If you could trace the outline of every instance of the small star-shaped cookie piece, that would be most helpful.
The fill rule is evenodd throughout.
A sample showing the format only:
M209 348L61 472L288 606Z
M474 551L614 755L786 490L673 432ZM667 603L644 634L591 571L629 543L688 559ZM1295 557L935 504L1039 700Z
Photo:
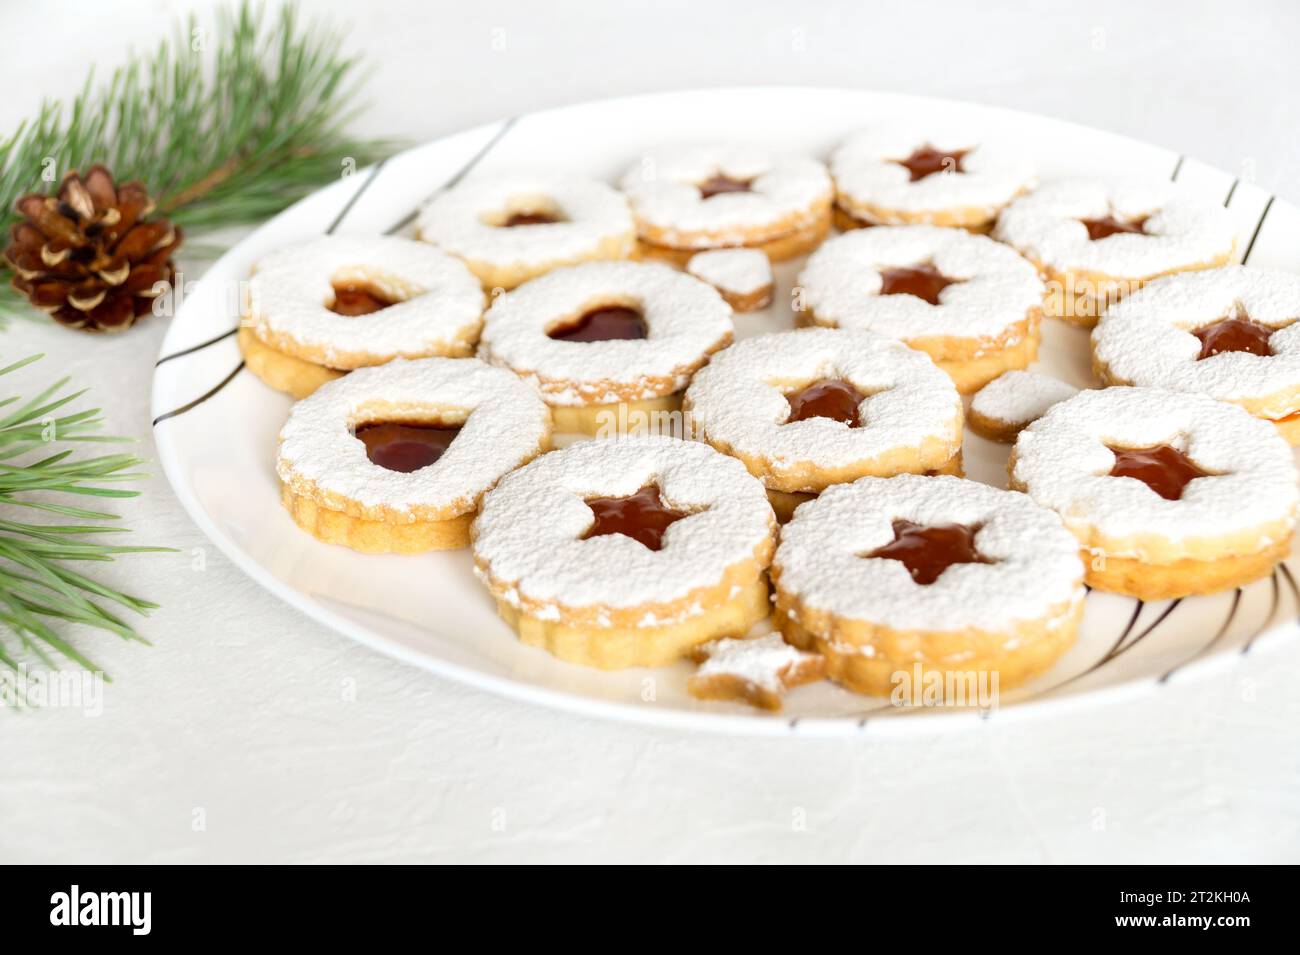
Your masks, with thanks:
M808 653L787 644L778 632L755 638L724 638L704 644L695 650L691 656L701 665L688 682L688 691L698 699L739 700L763 709L775 711L781 709L783 692L788 688L823 679L825 675L825 658L818 654Z

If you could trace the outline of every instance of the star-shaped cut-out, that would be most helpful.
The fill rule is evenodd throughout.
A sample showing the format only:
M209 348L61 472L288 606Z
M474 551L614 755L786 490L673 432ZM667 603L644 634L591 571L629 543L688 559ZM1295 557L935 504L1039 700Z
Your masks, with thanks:
M822 679L825 675L825 658L819 654L805 652L787 644L778 632L749 639L727 638L712 641L697 648L690 656L701 666L688 682L688 691L699 699L738 700L766 710L780 710L784 692L789 688Z
M920 585L931 585L950 567L958 564L977 563L988 564L994 562L979 552L973 540L979 528L961 524L927 526L903 519L896 519L893 523L894 541L861 556L865 558L882 558L896 560L904 564L914 581Z
M1204 471L1183 452L1169 445L1160 445L1151 447L1135 449L1110 447L1115 456L1115 463L1108 475L1115 477L1133 478L1143 482L1156 493L1167 500L1179 500L1188 484L1198 478L1211 476L1211 472Z
M914 150L908 158L892 161L908 169L911 183L935 174L950 173L964 173L962 163L969 150L950 151L937 149L931 145L927 144Z
M963 280L947 277L931 263L926 262L918 265L881 269L881 295L891 295L906 294L919 298L932 305L939 305L939 294L946 288Z
M675 510L662 501L659 488L655 485L647 485L631 495L620 497L603 497L587 498L586 503L594 515L594 522L581 539L586 539L613 534L621 534L639 542L651 551L662 550L663 537L668 528L677 521L689 516L687 512Z
M1098 218L1080 220L1087 230L1089 239L1094 241L1118 234L1146 234L1145 229L1146 217L1131 219L1118 217L1111 213Z

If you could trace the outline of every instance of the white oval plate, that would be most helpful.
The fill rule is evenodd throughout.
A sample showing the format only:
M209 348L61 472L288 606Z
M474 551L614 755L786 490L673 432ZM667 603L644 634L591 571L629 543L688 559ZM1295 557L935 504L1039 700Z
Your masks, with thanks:
M693 729L822 735L947 729L973 724L990 710L903 709L823 683L793 690L781 715L761 713L738 704L697 702L684 689L690 666L608 673L570 665L518 643L472 575L468 553L367 557L316 541L295 526L280 505L274 459L277 434L291 403L245 371L233 335L238 313L237 290L254 260L273 249L325 233L408 233L411 215L427 198L463 178L508 168L551 167L612 181L642 150L664 142L707 139L748 141L824 156L842 136L878 117L906 112L942 128L946 122L971 123L1036 161L1043 179L1070 174L1126 174L1168 179L1227 208L1240 231L1239 254L1258 266L1300 268L1300 212L1248 183L1164 149L1057 120L969 104L848 90L755 88L682 92L610 100L536 113L481 127L413 149L325 188L274 218L221 258L185 298L163 344L153 389L156 440L164 469L182 503L212 541L258 583L310 617L373 648L451 678L525 700L581 712ZM1209 597L1148 604L1112 595L1090 594L1079 642L1057 666L1028 686L1002 694L996 719L1146 692L1294 635L1293 618L1300 609L1300 563L1243 589ZM1048 321L1038 367L1081 386L1091 385L1086 332ZM778 291L772 308L736 318L739 337L792 327L788 295L801 260L777 267ZM1004 487L1007 448L967 434L964 455L969 476Z

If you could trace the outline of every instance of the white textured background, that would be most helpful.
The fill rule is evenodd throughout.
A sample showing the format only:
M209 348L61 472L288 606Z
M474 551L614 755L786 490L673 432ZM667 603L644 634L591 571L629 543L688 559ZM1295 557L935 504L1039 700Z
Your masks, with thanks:
M1135 702L922 740L830 742L697 737L574 718L475 692L365 651L279 604L232 567L192 526L159 476L141 499L123 504L139 542L173 545L181 554L121 561L108 576L164 605L143 627L155 646L124 646L105 636L78 635L114 678L99 718L59 709L0 715L0 861L781 860L828 861L1300 861L1300 632L1296 645ZM350 43L375 63L362 131L420 141L510 113L609 95L693 86L774 83L841 85L947 96L1043 112L1139 137L1226 168L1297 202L1300 153L1300 9L1290 3L1049 4L732 2L516 3L333 0L308 4L313 12L351 23ZM0 134L34 111L41 96L72 93L90 64L109 69L167 28L186 5L156 1L4 3L6 97L0 100ZM101 340L25 323L0 334L0 358L44 351L48 358L27 384L66 370L105 407L112 430L137 435L149 457L148 382L164 326L156 319L117 339ZM193 548L205 548L205 570L192 570ZM58 42L12 41L52 32Z

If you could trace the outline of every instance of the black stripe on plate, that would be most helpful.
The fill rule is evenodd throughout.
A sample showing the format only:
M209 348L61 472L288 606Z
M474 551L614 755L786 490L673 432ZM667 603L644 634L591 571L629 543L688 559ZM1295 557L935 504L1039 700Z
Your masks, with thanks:
M157 360L155 367L159 366L168 361L191 354L217 343L237 333L239 327L237 326L212 338L200 343L162 357Z
M1173 673L1205 655L1226 635L1238 611L1243 593L1242 588L1238 587L1235 590L1229 612L1214 637L1195 653L1163 674L1157 682L1161 684L1167 682Z
M245 368L245 362L241 360L239 364L220 382L206 393L180 407L156 417L152 422L152 426L156 426L163 421L183 414L203 403L217 394L237 376L239 372Z
M361 197L374 182L384 167L387 160L382 158L376 165L372 167L369 174L364 182L352 195L333 221L325 231L324 235L332 235L356 204Z
M416 217L421 207L434 197L456 185L484 159L516 124L518 117L513 115L505 121L501 127L477 153L448 180L423 202L395 224L385 231L386 235L394 234L410 224Z
M1172 172L1170 177L1171 181L1176 181L1186 158L1180 155Z
M1262 212L1249 242L1243 255L1242 260L1243 265L1247 263L1266 217L1272 206L1275 196L1270 195Z
M1267 616L1242 647L1241 651L1243 655L1249 652L1253 644L1268 627L1276 616L1279 606L1280 590L1277 571L1275 569L1271 578L1271 605Z
M1223 202L1225 208L1229 206L1240 181L1241 180L1235 178Z

